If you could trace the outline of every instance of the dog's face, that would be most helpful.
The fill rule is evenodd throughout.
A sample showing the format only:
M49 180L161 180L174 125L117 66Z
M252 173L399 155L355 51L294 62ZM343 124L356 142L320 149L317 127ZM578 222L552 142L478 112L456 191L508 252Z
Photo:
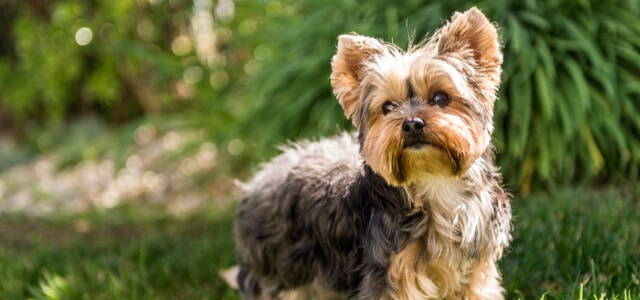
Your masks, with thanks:
M357 35L342 35L339 39L337 54L333 57L331 79L332 85L346 116L352 118L354 125L358 128L362 154L367 164L392 185L407 186L429 176L460 176L490 147L493 128L493 106L500 81L502 57L496 29L479 10L473 8L463 13L457 13L429 40L404 52L393 45L383 43L375 39Z

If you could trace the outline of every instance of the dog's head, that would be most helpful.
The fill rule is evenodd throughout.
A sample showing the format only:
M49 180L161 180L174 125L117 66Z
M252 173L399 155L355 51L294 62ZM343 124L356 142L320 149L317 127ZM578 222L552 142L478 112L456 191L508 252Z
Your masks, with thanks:
M441 28L429 39L404 52L394 45L382 42L376 39L352 34L339 36L337 54L333 57L331 80L334 91L347 117L351 118L359 133L362 154L367 164L392 185L403 186L418 182L426 176L461 176L491 145L491 136L493 129L493 107L500 82L502 56L496 28L478 9L472 8L463 13L455 13L450 21Z

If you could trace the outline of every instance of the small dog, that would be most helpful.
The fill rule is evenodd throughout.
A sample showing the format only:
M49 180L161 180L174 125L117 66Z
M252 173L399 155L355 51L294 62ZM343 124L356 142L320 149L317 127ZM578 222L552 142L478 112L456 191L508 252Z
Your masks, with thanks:
M502 55L496 28L478 9L472 8L463 13L458 13L429 39L404 51L393 45L372 38L351 34L340 36L336 55L332 59L331 84L345 114L358 129L357 138L347 134L314 142L303 141L290 146L258 172L251 181L243 185L244 196L239 207L235 230L239 266L225 274L239 288L243 299L503 299L501 277L496 265L510 241L511 213L508 193L503 189L501 176L495 164L491 138L493 130L493 108L500 82Z

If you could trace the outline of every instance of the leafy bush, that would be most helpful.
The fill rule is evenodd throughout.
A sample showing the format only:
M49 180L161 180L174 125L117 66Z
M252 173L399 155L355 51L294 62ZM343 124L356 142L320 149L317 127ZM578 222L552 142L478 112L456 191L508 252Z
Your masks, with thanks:
M188 107L199 99L209 99L215 92L203 78L210 67L198 52L190 31L194 4L189 0L155 1L113 1L109 0L87 1L64 0L27 2L10 0L3 3L4 17L0 35L4 45L0 50L0 111L13 118L16 127L30 123L37 125L59 125L80 115L90 113L117 123L129 121L144 114L155 114Z
M640 159L640 123L638 119L640 111L640 40L632 37L640 35L639 1L551 1L539 2L529 1L507 13L503 12L498 20L503 26L506 56L504 85L502 91L506 105L500 107L495 120L502 126L497 135L502 155L500 161L514 182L526 189L532 182L551 183L630 175L636 177Z
M340 33L351 32L377 37L403 45L413 37L420 39L440 26L452 13L476 5L500 26L505 55L503 83L496 107L496 144L499 154L499 162L510 185L526 192L533 186L548 186L580 180L611 179L617 176L637 175L640 159L640 87L640 25L638 1L629 0L613 1L469 1L463 0L440 2L413 0L400 3L377 0L360 3L356 1L307 0L282 2L272 1L265 5L265 19L253 36L261 43L256 49L255 60L261 69L246 82L237 85L244 106L251 108L228 133L232 136L246 136L248 155L270 155L274 153L274 145L288 139L329 134L341 128L351 128L332 95L329 83L330 59L335 51L336 38Z

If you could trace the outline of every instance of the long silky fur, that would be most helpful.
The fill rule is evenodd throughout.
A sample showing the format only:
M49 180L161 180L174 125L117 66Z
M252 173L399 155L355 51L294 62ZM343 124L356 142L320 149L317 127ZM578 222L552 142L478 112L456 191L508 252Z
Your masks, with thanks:
M240 273L238 277L238 284L244 299L287 299L286 292L317 282L327 290L339 293L343 298L368 299L395 298L387 292L393 288L387 274L393 257L411 242L423 237L435 220L443 218L442 213L428 206L417 208L411 198L417 196L420 192L388 185L384 179L374 173L363 161L358 152L358 145L350 134L345 134L316 142L302 142L291 146L267 165L248 183L243 186L244 196L239 207L235 230ZM476 201L480 204L479 193L489 193L494 200L480 212L469 212L486 214L487 226L471 240L477 244L464 251L449 254L472 260L478 257L482 248L502 251L509 239L510 210L506 195L502 189L500 176L492 163L492 154L488 153L478 167L485 170L479 178L463 178L468 189L460 192L471 202ZM441 245L426 245L442 253ZM450 249L458 249L459 244L449 243ZM489 240L495 240L497 244L493 245ZM483 237L486 241L477 241Z

